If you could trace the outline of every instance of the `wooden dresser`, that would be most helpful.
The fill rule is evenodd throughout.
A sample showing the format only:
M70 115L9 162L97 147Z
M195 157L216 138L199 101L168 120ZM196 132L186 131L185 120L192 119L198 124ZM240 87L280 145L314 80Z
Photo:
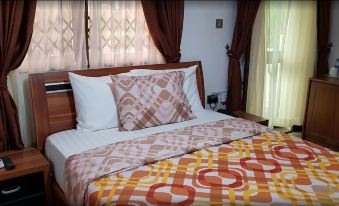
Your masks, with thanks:
M338 151L339 151L339 79L325 77L323 78L314 78L310 79L307 101L306 108L303 131L303 138L310 141Z

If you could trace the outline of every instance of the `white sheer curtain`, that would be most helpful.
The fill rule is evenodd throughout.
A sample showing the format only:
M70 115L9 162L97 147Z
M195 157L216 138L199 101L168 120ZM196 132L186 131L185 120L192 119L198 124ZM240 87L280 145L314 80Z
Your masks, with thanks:
M38 1L37 3L32 37L30 45L25 58L20 67L8 75L8 84L9 90L18 108L19 119L23 141L26 146L33 144L35 137L32 111L28 80L28 73L44 72L56 70L71 70L85 68L87 63L85 45L84 24L84 13L85 5L83 1Z
M140 1L89 1L89 46L89 60L91 68L110 67L115 66L163 63L164 61L162 56L155 46L150 36L143 12L142 6Z
M87 64L85 45L85 23L84 19L85 3L82 1L38 1L35 16L32 39L28 51L24 60L19 69L22 72L28 72L32 73L39 72L45 72L55 70L72 70L85 68Z
M278 126L289 127L295 124L300 126L303 121L304 110L306 98L308 79L313 76L315 63L316 51L316 1L263 1L259 9L253 30L251 49L251 56L249 70L249 75L247 105L247 111L268 118L271 126Z
M44 72L62 70L86 69L88 64L86 55L85 12L85 1L46 1L40 0L37 4L32 39L25 58L20 68L10 74L8 82L9 89L17 105L18 110L23 141L25 145L31 145L35 138L28 81L28 73ZM148 29L143 12L140 1L89 1L89 22L90 29L88 42L89 44L89 63L92 68L109 67L116 66L161 63L165 62L155 46L149 34Z

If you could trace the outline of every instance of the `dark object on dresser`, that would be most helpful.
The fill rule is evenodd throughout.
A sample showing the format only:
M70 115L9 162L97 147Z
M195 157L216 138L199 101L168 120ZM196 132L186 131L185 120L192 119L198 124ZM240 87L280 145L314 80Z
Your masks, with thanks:
M317 144L322 145L335 150L339 152L339 79L324 77L322 78L314 78L310 79L307 99L305 116L304 121L303 134L303 138L307 140L311 141Z
M49 205L50 192L49 175L49 163L37 149L31 148L21 150L4 152L0 154L0 156L8 156L13 162L16 166L15 169L9 170L4 169L0 169L0 206L29 205Z

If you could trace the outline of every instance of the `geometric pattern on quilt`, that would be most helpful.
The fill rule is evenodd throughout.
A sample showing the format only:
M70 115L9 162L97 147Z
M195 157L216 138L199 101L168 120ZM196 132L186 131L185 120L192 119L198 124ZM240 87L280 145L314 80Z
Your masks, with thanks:
M143 128L190 120L195 118L191 111L191 107L183 90L183 84L185 76L185 72L170 72L165 74L158 74L142 76L125 76L119 75L111 76L113 83L109 84L117 104L118 115L120 120L119 129L128 131L141 129Z
M339 205L339 154L328 149L279 132L272 131L255 136L208 148L188 154L147 165L128 171L121 172L95 181L88 186L87 203L91 205L99 204L116 205Z
M238 118L232 118L183 128L151 135L130 140L119 142L103 146L71 156L66 160L65 167L65 173L66 197L70 205L82 205L87 190L87 186L92 182L103 177L120 172L134 169L138 167L159 161L197 151L207 147L223 144L235 140L255 135L269 130L267 127L253 122Z

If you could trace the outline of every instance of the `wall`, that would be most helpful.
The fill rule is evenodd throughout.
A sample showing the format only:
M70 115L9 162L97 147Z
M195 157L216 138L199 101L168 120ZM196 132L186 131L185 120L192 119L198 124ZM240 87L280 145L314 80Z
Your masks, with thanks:
M336 59L339 58L339 1L332 1L332 6L331 25L331 29L330 38L333 44L333 46L331 50L329 61L329 65L332 66L334 65Z
M226 91L228 60L225 49L226 43L231 44L236 14L236 1L185 1L185 10L184 23L181 47L182 56L181 61L185 61L200 60L202 63L204 73L205 91L206 95L210 94L213 92ZM223 28L219 29L214 28L216 19L223 19Z

